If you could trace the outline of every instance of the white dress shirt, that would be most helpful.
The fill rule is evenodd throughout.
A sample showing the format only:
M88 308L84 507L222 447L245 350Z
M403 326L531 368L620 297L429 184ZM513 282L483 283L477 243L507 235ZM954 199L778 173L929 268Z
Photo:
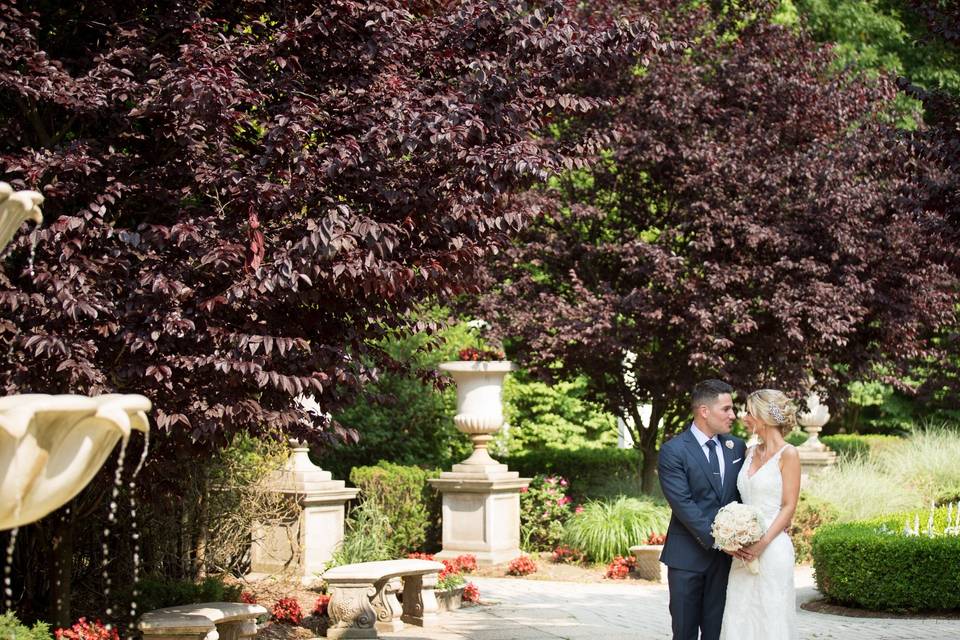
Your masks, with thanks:
M716 444L716 453L718 460L720 471L721 486L723 484L725 469L724 455L722 451L722 444L716 435L711 438L699 430L695 423L691 425L692 432L709 463L709 448L706 444L709 440L713 440Z

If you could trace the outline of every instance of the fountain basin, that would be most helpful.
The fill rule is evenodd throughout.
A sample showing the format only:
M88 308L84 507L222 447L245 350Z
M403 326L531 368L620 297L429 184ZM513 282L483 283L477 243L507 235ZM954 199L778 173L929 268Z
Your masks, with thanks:
M92 397L65 395L25 394L0 398L0 530L11 529L40 519L69 501L89 483L121 438L126 440L133 430L149 432L147 413L151 408L151 400L141 395L106 394Z

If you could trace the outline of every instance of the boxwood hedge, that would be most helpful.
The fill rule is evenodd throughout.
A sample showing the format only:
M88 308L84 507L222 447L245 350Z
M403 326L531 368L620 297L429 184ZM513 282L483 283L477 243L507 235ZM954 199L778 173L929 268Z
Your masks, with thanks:
M812 554L818 588L828 599L839 604L875 610L906 611L960 609L960 536L940 534L932 538L925 535L928 517L920 515L921 536L903 536L905 520L914 521L913 514L864 522L825 525L816 531L812 543ZM946 509L938 509L933 530L943 532L946 522Z

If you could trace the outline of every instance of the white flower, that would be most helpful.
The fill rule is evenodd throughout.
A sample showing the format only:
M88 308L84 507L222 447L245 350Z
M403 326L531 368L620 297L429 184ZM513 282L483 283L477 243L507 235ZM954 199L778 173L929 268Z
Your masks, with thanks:
M733 441L729 440L728 439L725 443L726 448L731 449L733 449L734 445Z
M759 511L754 507L737 502L733 502L720 509L713 523L711 532L715 540L715 547L725 551L735 551L741 548L749 546L759 541L764 534L766 529ZM759 564L755 561L751 561L748 565L749 570L755 574L759 572Z

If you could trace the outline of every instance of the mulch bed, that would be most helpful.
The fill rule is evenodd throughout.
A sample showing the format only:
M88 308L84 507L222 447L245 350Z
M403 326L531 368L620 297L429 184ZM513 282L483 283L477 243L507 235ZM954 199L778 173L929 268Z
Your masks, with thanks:
M858 618L922 619L938 619L953 620L960 619L960 610L941 610L922 612L906 612L898 613L887 611L879 611L849 607L833 604L824 599L819 599L801 604L802 609L813 612Z

